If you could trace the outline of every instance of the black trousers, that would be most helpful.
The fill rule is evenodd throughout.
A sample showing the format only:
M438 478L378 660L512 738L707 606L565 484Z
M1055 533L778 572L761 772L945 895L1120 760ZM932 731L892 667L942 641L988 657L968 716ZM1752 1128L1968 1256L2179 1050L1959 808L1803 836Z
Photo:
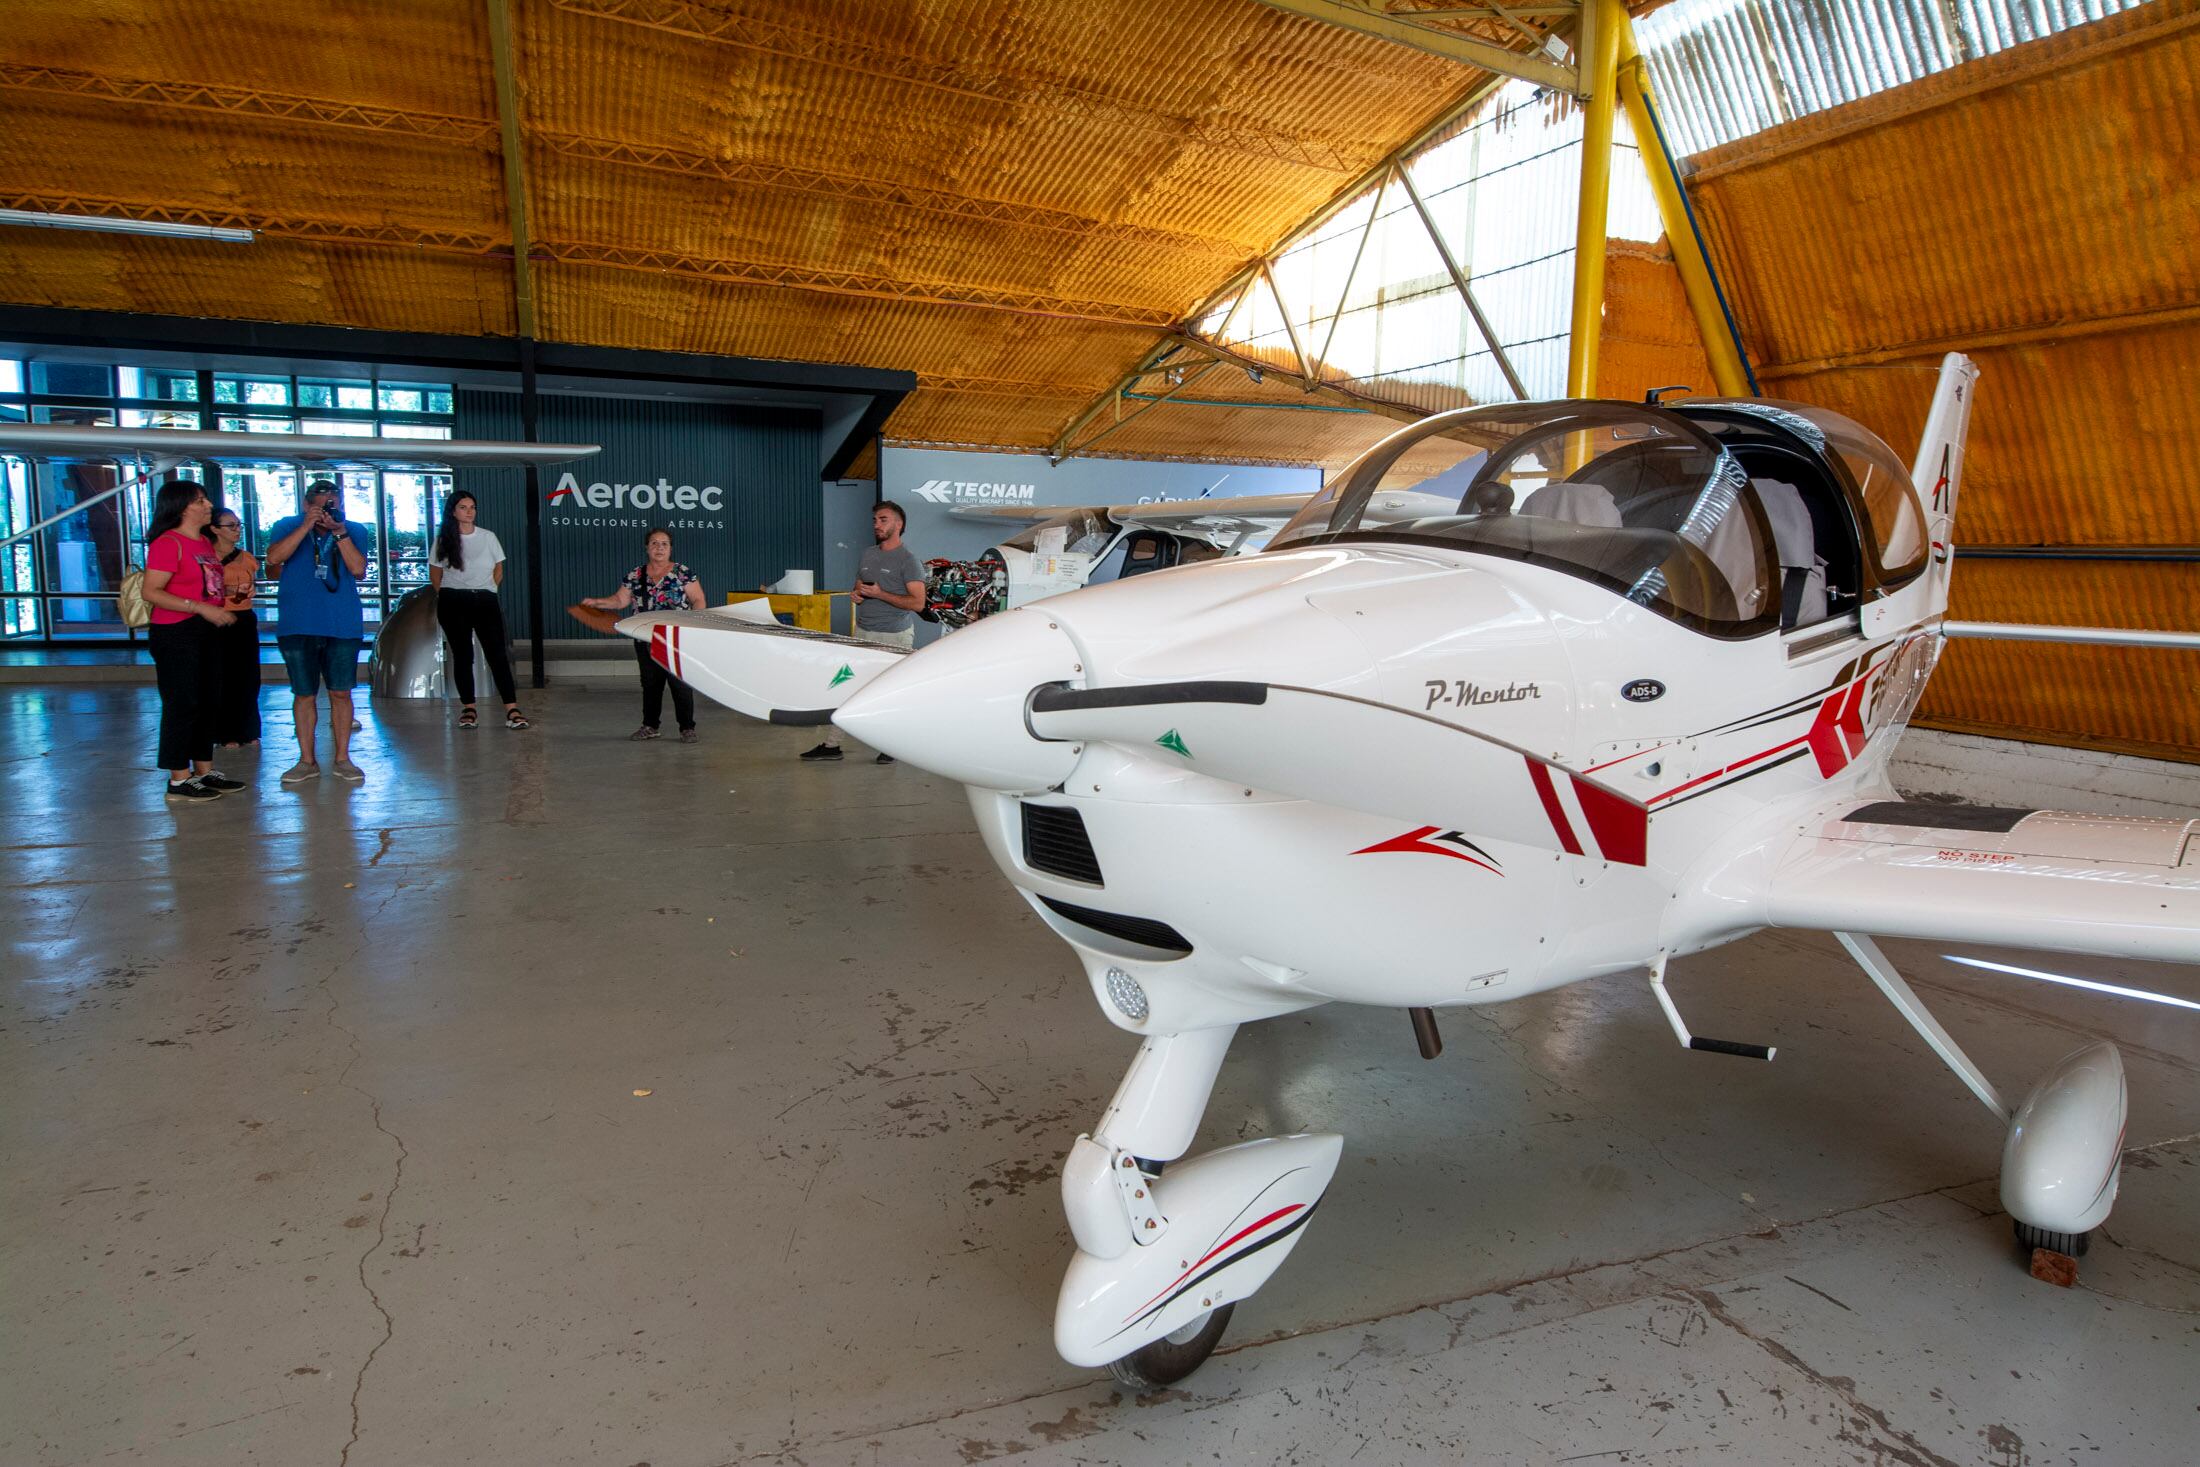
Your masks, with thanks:
M657 728L661 720L663 697L666 687L670 687L678 726L683 732L695 726L694 695L689 685L674 677L651 657L651 644L637 641L634 645L643 694L643 723L650 728Z
M163 770L187 769L194 761L210 761L212 752L212 661L209 634L215 629L196 616L177 624L151 624L147 636L155 664L161 709L156 761Z
M500 696L506 704L517 703L516 686L508 654L506 629L498 594L493 590L438 590L435 613L446 638L449 664L461 703L470 705L476 702L473 640L478 636Z
M238 611L230 627L207 627L206 654L210 667L210 734L213 744L248 744L262 737L260 701L262 686L258 622L253 611Z

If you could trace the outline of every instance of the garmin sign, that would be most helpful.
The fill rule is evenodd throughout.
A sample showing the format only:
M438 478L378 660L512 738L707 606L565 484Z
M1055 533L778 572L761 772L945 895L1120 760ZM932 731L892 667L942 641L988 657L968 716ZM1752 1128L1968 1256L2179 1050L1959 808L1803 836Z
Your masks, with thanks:
M572 472L565 472L547 496L556 523L599 524L608 522L601 512L610 512L612 524L622 510L650 514L704 513L717 517L724 511L724 491L719 485L676 484L664 477L627 482L596 481L583 485ZM697 528L718 524L718 520L695 520L688 526Z

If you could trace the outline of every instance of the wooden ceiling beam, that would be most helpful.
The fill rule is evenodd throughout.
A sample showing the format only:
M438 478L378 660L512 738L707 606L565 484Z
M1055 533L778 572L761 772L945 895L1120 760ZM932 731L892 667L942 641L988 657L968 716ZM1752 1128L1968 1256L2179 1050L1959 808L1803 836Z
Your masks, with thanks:
M284 121L297 121L383 133L405 134L472 147L485 146L497 137L496 120L378 107L235 86L104 76L59 68L0 62L0 89L80 97L107 103L130 103Z
M681 149L571 134L539 131L531 135L538 146L557 156L853 201L911 208L958 218L1239 261L1250 247L1239 241L1117 223L1064 211L860 176L830 173L788 164L751 162L710 156Z
M966 307L1009 314L1158 330L1174 323L1175 313L1170 310L1063 298L1040 293L945 282L916 282L855 271L826 269L789 263L734 260L598 243L536 241L534 258L731 283L765 285L898 302Z

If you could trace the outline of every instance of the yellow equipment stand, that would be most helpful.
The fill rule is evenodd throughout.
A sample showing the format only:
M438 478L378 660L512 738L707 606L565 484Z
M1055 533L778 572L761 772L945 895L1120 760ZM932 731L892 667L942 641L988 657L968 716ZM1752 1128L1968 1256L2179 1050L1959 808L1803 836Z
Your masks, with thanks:
M751 592L728 592L726 598L728 604L764 598L774 614L791 614L794 626L799 629L830 633L832 592L806 595L788 595Z

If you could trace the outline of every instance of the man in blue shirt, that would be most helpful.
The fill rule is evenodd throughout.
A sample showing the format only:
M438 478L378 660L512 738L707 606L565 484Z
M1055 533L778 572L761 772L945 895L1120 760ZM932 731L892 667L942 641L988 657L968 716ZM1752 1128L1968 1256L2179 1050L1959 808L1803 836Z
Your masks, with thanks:
M353 722L352 695L365 625L357 578L364 573L373 542L365 527L345 521L338 485L323 478L307 485L303 513L274 524L265 562L270 573L278 575L278 639L294 698L294 723L300 752L298 761L280 777L286 786L319 776L315 747L318 690L325 684L330 699L333 751L331 770L338 777L357 784L365 775L348 757Z

